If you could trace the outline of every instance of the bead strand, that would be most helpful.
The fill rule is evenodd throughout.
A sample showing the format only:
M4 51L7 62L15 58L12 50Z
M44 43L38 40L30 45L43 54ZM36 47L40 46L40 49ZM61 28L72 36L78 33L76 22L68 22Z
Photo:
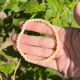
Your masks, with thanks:
M59 38L58 34L52 24L49 23L49 22L42 19L30 19L28 20L27 20L23 26L23 27L19 35L18 34L17 44L17 48L19 52L21 55L21 57L22 55L24 59L29 62L36 63L40 63L48 61L55 57L56 53L57 54L59 50ZM42 60L36 60L28 59L26 55L22 52L19 46L19 41L22 34L24 33L26 26L29 22L39 22L44 23L50 27L55 34L56 36L56 44L57 42L56 50L53 54L46 59Z

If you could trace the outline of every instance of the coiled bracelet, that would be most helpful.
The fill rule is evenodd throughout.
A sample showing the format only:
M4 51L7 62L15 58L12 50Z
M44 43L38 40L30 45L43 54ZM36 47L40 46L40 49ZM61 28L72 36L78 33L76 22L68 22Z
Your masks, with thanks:
M41 19L30 19L28 20L24 23L21 31L19 35L18 34L17 43L17 48L19 52L21 55L21 57L22 55L24 59L29 62L34 63L40 63L48 61L55 57L55 56L58 52L59 48L59 38L58 34L56 30L53 26L52 24L45 20ZM27 57L21 50L19 46L19 41L22 34L24 34L24 33L26 26L29 22L39 22L44 23L50 27L55 34L56 38L56 43L57 43L55 52L53 53L47 58L43 60L34 60L27 58Z

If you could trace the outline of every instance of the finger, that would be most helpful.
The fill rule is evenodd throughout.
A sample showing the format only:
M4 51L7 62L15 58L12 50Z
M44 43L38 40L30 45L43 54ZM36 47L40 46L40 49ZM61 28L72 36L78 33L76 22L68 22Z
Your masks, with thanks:
M25 53L26 53L38 56L43 57L48 57L55 52L53 51L55 50L45 48L37 47L23 44L20 44L19 46L22 52ZM15 51L16 50L17 50L16 46L16 42L13 47Z
M46 58L34 55L26 53L24 53L28 59L33 60L42 60L46 59Z
M37 64L42 66L47 67L54 69L58 70L56 69L58 69L57 66L56 60L51 60L49 61L48 61L44 63L43 62L41 63L37 63ZM24 53L28 59L35 60L42 60L46 59L46 58L34 55L26 53ZM16 46L15 48L16 44L14 44L14 48L16 51Z
M43 47L48 48L54 48L55 50L56 44L56 40L52 38L50 38L39 36L31 36L23 34L20 39L20 43L31 45ZM12 41L16 42L18 35L19 34L14 34L12 37Z
M79 26L80 26L80 3L77 3L74 9L74 17Z
M42 66L51 68L57 70L58 70L57 65L57 64L56 60L52 60L48 61L44 63L37 63L37 64Z
M48 61L44 63L43 62L41 63L35 63L38 65L51 68L57 70L58 70L57 65L57 64L56 60L51 60L49 61ZM27 54L25 54L28 59L35 60L45 60L46 58L41 57L29 54L25 53ZM35 64L34 62L33 64Z
M34 22L30 22L26 25L26 29L25 30L33 31L41 33L50 35L54 36L55 34L49 26L44 23ZM20 22L19 22L18 26L20 26L18 27L22 29L23 25L25 22L26 21L22 21ZM60 27L52 25L54 26L52 27L55 27L58 32L60 29Z

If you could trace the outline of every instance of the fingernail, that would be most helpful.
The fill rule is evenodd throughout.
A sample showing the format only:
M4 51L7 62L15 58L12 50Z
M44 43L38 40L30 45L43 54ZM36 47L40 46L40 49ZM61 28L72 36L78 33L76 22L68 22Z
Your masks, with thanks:
M14 42L13 49L16 51L18 51L16 46L18 45L15 43Z
M14 34L11 36L11 40L14 42L17 40L18 34L16 34L18 33Z
M19 28L22 28L24 23L26 22L24 21L20 21L18 24Z

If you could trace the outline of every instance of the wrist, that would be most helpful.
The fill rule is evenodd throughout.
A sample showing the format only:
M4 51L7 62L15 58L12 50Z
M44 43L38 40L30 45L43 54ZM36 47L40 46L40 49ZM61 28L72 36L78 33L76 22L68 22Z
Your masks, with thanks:
M80 29L78 28L74 30L73 43L73 49L75 53L75 57L73 61L75 62L74 68L75 67L74 71L76 75L74 79L76 80L80 80ZM76 58L76 59L75 60L75 58Z
M71 52L70 56L71 54L70 58L71 62L70 61L69 73L68 71L69 75L68 73L69 77L75 78L73 79L78 80L80 80L80 29L76 28L75 27L72 33L71 40L70 39L71 44L70 51ZM71 49L72 49L72 50L71 51Z
M80 80L80 77L76 78L74 79L76 80Z
M73 42L77 49L80 50L80 29L78 29L76 34L75 35Z

